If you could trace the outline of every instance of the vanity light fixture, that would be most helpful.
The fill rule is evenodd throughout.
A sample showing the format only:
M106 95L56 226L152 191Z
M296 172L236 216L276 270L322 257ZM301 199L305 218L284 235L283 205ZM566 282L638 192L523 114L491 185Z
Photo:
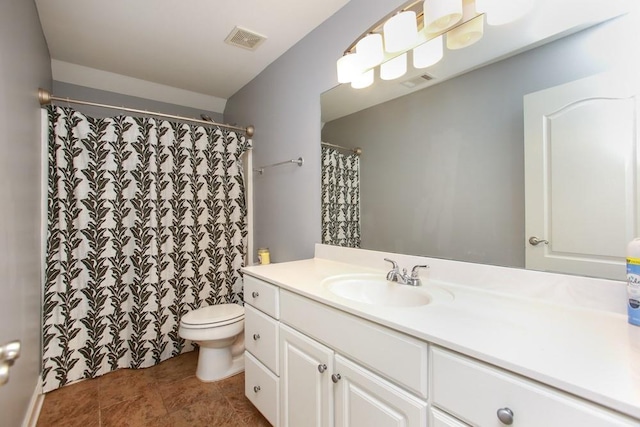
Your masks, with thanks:
M463 17L462 19L464 23L450 30L446 36L447 48L451 50L461 49L469 46L480 40L482 38L484 31L484 21L483 16L476 14L475 0L463 0Z
M385 62L380 65L380 78L384 80L393 80L402 76L407 72L407 53L402 53L402 54Z
M365 68L372 68L382 63L384 60L383 39L382 34L371 33L364 37L356 43L355 49L361 61L361 65Z
M417 17L416 12L408 10L399 13L387 20L383 26L384 44L385 51L389 53L405 52L415 46L418 41L418 34Z
M374 81L374 69L369 70L364 72L356 76L351 83L351 86L355 89L360 89L365 88L371 85Z
M413 49L413 66L418 69L428 67L434 65L442 59L444 54L443 43L443 36L440 35L418 46Z
M444 32L456 25L460 21L463 16L463 6L461 0L427 0L423 2L424 18L424 31L429 34L435 34Z
M355 88L365 88L374 82L374 69L380 66L380 79L391 80L406 74L407 68L408 51L412 51L413 63L414 68L425 68L436 64L443 56L443 36L446 37L447 48L451 50L462 49L479 41L483 37L485 16L489 25L501 25L519 18L532 9L534 0L411 0L371 27L351 45L337 62L338 83L350 83Z

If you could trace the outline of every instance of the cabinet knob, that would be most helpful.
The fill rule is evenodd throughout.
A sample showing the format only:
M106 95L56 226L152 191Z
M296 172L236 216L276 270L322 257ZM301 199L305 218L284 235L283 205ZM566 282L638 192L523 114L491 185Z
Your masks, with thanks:
M258 334L253 334L253 339L256 341L260 339L260 335Z
M332 382L335 383L339 383L337 382L341 379L341 375L339 374L332 374L331 377Z
M513 422L514 414L512 410L508 408L499 408L497 412L497 416L500 421L501 422L506 425L511 425Z
M253 389L255 393L257 393L261 390L260 386L254 386Z
M325 372L327 368L326 364L319 364L318 366L318 370L320 373L324 373Z
M259 293L257 291L253 291L252 294L251 294L253 298L255 298L259 297Z

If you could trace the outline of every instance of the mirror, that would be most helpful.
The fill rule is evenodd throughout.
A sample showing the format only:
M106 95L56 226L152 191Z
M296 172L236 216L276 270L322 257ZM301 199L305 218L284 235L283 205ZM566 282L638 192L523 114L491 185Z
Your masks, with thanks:
M390 82L377 79L371 87L358 91L344 84L322 94L322 141L349 148L361 147L360 166L360 248L513 267L524 268L526 242L525 225L525 178L523 96L607 71L625 70L627 75L638 75L637 12L620 15L619 6L629 6L630 2L600 2L605 6L596 19L593 15L583 23L573 20L566 27L556 26L553 32L507 53L499 49L489 54L475 52L476 45L455 52L447 51L440 64ZM476 44L478 48L491 50L489 44L494 39L485 28L485 38ZM574 0L547 3L565 3L579 11L581 3ZM517 31L519 25L515 22L508 31ZM625 278L622 266L619 279Z

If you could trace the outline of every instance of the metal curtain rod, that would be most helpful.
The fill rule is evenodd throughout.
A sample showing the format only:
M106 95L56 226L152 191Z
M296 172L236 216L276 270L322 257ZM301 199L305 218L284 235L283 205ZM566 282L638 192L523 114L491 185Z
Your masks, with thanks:
M253 137L255 129L254 126L250 125L245 128L231 125L217 123L212 121L196 119L181 116L149 111L104 104L58 97L54 96L49 92L39 87L38 92L38 98L41 106L49 104L53 101L57 101L77 104L86 105L118 110L140 114L144 114L149 115L198 123L210 125L216 125L222 127L241 131L245 133L247 137Z
M321 145L339 149L346 150L350 151L359 156L363 151L360 147L352 148L350 148L325 142L321 142Z
M260 173L258 174L262 174L264 173L264 169L278 166L286 164L296 163L297 165L301 167L304 163L304 159L301 157L297 158L299 159L294 159L281 162L263 166L258 168L254 169L254 171Z

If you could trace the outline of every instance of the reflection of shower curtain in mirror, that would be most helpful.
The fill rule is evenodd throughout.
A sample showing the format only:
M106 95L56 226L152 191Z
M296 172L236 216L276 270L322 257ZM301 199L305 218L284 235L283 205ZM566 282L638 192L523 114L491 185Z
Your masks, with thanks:
M360 200L359 177L359 157L354 154L344 154L335 149L327 147L322 147L322 243L340 246L360 248Z

